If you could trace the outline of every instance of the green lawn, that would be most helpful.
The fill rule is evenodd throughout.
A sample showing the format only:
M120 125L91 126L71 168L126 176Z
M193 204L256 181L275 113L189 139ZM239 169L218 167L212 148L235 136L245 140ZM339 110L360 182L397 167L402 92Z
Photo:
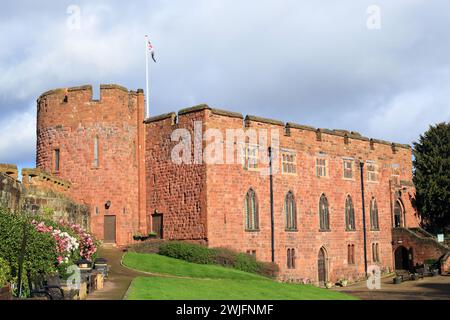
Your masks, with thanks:
M184 277L199 278L222 279L249 280L267 280L267 278L258 275L245 272L230 268L227 268L216 265L206 265L196 264L155 254L142 254L130 252L124 256L123 261L124 265L137 270L158 274L170 275Z
M215 265L203 265L195 264L154 254L126 253L123 260L124 265L134 269L160 274L187 277L193 279L158 277L139 277L133 280L126 299L133 300L262 300L312 300L333 299L346 300L355 298L341 293L308 285L303 285L280 283L261 276Z

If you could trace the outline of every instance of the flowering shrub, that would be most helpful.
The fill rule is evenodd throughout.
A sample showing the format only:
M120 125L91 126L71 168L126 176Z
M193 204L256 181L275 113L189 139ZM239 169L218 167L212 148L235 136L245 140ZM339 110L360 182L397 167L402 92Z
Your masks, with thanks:
M57 258L58 264L68 263L73 256L75 252L79 248L79 244L78 240L67 232L62 231L51 226L46 226L45 222L38 222L34 219L32 222L38 232L45 233L49 233L53 237L56 242L58 256Z
M60 224L69 228L74 232L79 240L80 256L84 259L92 261L94 255L97 251L97 246L96 246L94 238L88 233L78 224L72 224L68 225L68 224L61 220Z

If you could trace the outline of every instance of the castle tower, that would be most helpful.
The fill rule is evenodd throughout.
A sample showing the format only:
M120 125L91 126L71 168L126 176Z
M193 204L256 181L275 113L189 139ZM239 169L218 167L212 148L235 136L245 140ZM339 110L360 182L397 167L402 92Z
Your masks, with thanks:
M143 90L129 91L125 88L117 85L100 85L100 100L92 100L92 86L84 86L52 90L42 94L37 101L37 168L70 181L71 187L68 193L76 201L88 205L90 209L91 232L99 239L121 245L131 242L133 234L146 231L145 188L145 162L144 113L145 107Z

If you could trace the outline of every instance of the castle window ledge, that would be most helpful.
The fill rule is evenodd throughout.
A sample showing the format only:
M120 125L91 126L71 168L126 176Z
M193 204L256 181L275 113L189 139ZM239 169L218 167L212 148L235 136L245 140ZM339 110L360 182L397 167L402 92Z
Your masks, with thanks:
M319 229L319 232L326 233L330 233L331 231L331 229Z
M245 231L249 233L257 233L261 231L260 229L246 229Z
M285 232L292 233L298 233L298 229L285 229Z
M289 176L293 176L294 177L299 176L297 175L299 174L295 173L282 172L282 175Z
M243 167L244 171L253 172L258 172L261 170L258 168L250 168L244 167L244 169Z
M370 231L373 232L380 232L380 231L379 227L378 229L372 229L371 227Z
M357 230L355 229L347 229L344 231L349 232L357 232Z
M345 181L349 181L352 182L356 181L355 178L347 178L343 177L344 182Z

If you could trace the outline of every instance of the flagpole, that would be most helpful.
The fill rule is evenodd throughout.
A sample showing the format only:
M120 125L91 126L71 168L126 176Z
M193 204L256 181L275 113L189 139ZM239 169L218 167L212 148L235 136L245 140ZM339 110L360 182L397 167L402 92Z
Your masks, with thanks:
M149 71L148 54L149 50L148 45L148 37L146 34L145 39L145 43L146 61L146 94L145 92L146 98L146 117L149 117L150 115L149 102Z

